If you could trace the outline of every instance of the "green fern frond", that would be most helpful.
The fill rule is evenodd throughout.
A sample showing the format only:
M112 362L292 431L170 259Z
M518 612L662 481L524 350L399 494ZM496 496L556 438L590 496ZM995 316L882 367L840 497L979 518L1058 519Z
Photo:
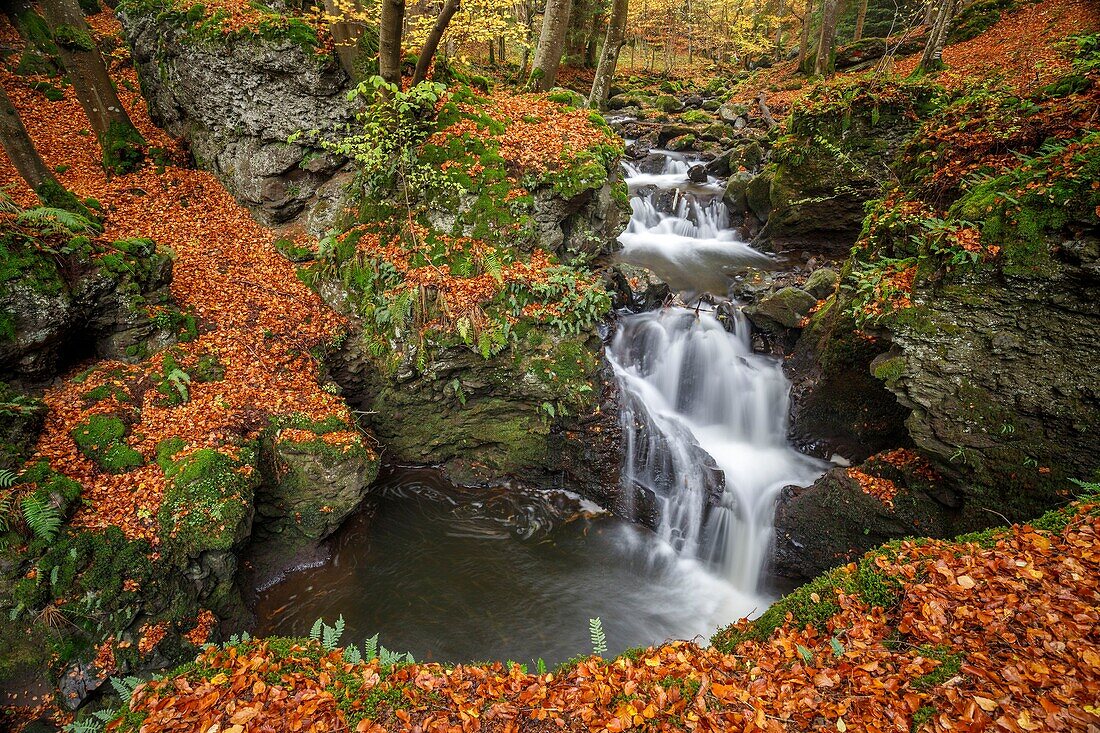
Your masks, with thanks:
M60 527L62 519L58 506L51 500L37 492L25 496L22 501L22 507L24 518L36 537L45 541L50 541L55 537Z
M597 617L589 620L590 638L594 655L604 655L608 650L606 636L602 626L601 618Z
M53 230L66 230L73 234L96 234L100 228L88 218L64 209L49 207L38 207L23 211L16 216L17 223Z

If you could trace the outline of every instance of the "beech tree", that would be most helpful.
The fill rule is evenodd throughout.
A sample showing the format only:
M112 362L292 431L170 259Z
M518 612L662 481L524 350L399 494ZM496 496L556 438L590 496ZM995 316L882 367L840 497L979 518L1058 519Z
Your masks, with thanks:
M0 84L0 142L12 163L21 176L44 204L48 206L78 211L83 209L74 195L59 183L53 173L43 162L5 89Z
M427 78L428 71L444 33L460 5L459 0L446 0L443 7L421 49L415 69L411 84L414 86Z
M121 102L77 0L44 0L43 7L62 63L101 147L104 166L109 172L124 173L133 170L143 161L146 142L130 119Z
M628 0L613 0L612 7L605 38L592 86L588 102L590 107L599 108L603 106L607 98L618 60L620 52L625 42L625 31L628 14Z
M918 70L925 73L937 71L943 67L942 54L950 30L950 26L958 0L940 0L935 13L935 18L928 35Z
M530 86L537 91L547 91L555 85L556 76L564 51L570 16L572 0L547 0L541 32L535 54L530 80Z
M827 76L833 72L833 54L836 37L836 27L840 10L841 0L823 0L821 25L818 42L813 74Z
M357 0L324 0L324 6L330 32L334 40L338 59L341 65L353 83L362 80L362 64L361 41L368 28L369 15Z
M381 0L381 16L379 34L379 74L386 82L400 86L402 57L402 45L405 11L405 0Z
M860 0L860 4L858 9L855 28L854 32L853 41L858 41L862 39L868 6L868 0Z

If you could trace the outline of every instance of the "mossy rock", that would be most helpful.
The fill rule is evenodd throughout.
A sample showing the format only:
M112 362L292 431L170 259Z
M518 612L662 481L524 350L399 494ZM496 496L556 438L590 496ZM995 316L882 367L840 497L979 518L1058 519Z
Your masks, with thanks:
M668 94L659 96L655 101L654 105L657 109L666 114L677 112L684 108L684 104L677 98Z
M771 194L774 175L768 170L752 178L747 187L745 193L747 205L760 221L765 222L769 220L773 208Z
M785 287L780 290L763 298L757 303L745 308L745 313L756 327L769 332L798 327L818 301L814 296L801 289L793 287Z
M724 195L723 200L730 212L737 215L742 215L749 212L747 193L749 185L754 178L753 174L747 171L739 171L731 175L728 180Z
M823 299L833 294L839 281L839 277L836 271L830 268L820 268L811 273L801 288L817 299Z
M116 474L125 472L144 465L144 460L141 454L126 444L124 439L128 431L126 424L118 416L98 414L92 416L84 423L73 428L71 435L79 450L105 471Z
M226 551L238 548L249 535L253 511L253 496L260 474L256 467L255 449L250 445L227 447L224 452L213 449L201 449L179 459L169 458L165 472L170 483L158 514L159 536L168 554L178 563L185 564L207 551Z
M44 425L47 412L46 404L41 400L18 392L5 383L0 382L0 469L15 471L19 469L29 456Z

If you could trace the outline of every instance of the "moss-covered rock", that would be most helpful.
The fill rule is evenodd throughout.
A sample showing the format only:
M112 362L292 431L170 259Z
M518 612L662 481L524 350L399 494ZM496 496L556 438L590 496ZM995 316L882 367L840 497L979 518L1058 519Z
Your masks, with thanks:
M43 214L44 220L28 218L28 224L8 223L0 233L0 367L9 370L15 378L34 383L50 379L63 364L93 355L105 358L131 359L155 351L171 341L173 334L150 316L150 309L168 305L172 260L148 240L139 239L121 240L104 247L86 235L98 231L95 223L76 216L73 226L85 228L85 233L70 232Z
M655 107L666 114L680 111L684 108L684 104L676 97L669 95L660 95L654 102Z
M330 536L361 503L378 473L380 458L366 442L365 436L350 426L335 420L318 423L301 417L281 419L261 436L260 462L264 479L256 491L256 514L249 552L254 583L262 586L288 565L310 559L322 540Z
M845 255L861 232L865 203L877 197L893 177L888 167L916 127L919 114L932 108L942 90L926 82L887 82L879 86L875 81L860 81L817 86L792 112L787 135L777 142L772 154L774 176L770 190L771 215L760 237L774 248L811 247L825 254Z
M126 424L118 416L97 414L91 416L86 422L72 429L72 437L77 446L84 455L95 462L102 469L110 473L121 473L144 465L144 460L138 452L125 443L124 439L128 431Z
M816 304L817 299L802 289L793 287L785 287L764 297L759 302L745 308L745 313L757 328L769 332L799 327L802 321Z
M5 383L0 382L0 469L15 471L19 469L29 456L44 425L47 409L43 401L34 397L22 394Z

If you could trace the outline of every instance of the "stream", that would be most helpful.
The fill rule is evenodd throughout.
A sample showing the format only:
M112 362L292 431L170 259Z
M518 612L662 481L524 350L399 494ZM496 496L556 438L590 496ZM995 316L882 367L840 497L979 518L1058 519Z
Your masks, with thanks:
M747 266L771 266L772 260L739 240L729 225L720 181L689 183L688 170L696 161L674 153L660 153L660 170L624 164L634 214L622 237L621 261L650 269L680 295L682 306L622 316L606 353L621 387L625 448L624 480L652 494L661 510L656 533L618 518L566 491L457 488L431 469L395 468L380 480L372 505L351 518L332 540L332 558L322 566L299 571L259 593L257 634L305 635L318 617L346 619L348 642L379 634L387 648L411 652L418 660L452 662L494 659L554 664L590 651L588 619L601 617L610 654L675 638L706 639L719 626L763 611L776 596L763 572L771 540L774 498L785 485L809 485L827 466L796 451L786 442L789 385L777 360L752 352L749 323L732 307L722 323L711 306L695 305L694 299L705 292L723 299L731 274ZM725 490L716 491L715 474L724 475Z

